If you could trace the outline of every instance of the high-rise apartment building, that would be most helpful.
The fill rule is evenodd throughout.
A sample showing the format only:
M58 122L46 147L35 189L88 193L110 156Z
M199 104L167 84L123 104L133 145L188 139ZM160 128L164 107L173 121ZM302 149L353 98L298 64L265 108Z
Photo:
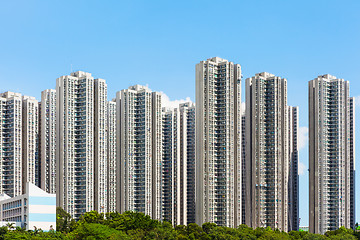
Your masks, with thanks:
M245 210L246 220L246 224L254 228L259 227L268 227L277 228L283 231L288 231L289 211L289 197L290 193L289 182L291 164L290 159L290 146L295 145L292 138L290 138L292 130L289 125L289 119L287 101L287 80L268 73L264 72L257 74L253 77L246 79L246 151L245 155L246 193Z
M241 66L220 58L216 57L203 61L196 65L196 179L196 208L195 213L196 223L200 225L206 222L212 222L222 226L235 227L241 224L241 202L242 204L241 172Z
M177 174L178 163L180 162L179 157L179 147L180 142L178 138L179 132L179 123L178 119L179 113L178 108L172 109L163 108L162 137L163 150L162 151L163 155L162 164L162 210L163 214L162 218L173 223L177 224L177 209L178 202L177 193L178 195L177 187L178 183L176 178Z
M40 118L40 145L41 173L41 183L40 185L43 190L49 193L54 194L56 191L56 133L56 90L52 89L49 89L42 91L41 95Z
M22 117L22 135L23 133L22 141L22 145L17 147L21 147L23 152L22 156L23 172L22 178L22 182L23 194L25 191L27 181L32 183L39 187L40 185L40 170L39 143L39 103L34 97L24 96L22 98L23 102L22 106L23 110Z
M57 110L56 119L56 133L57 137L56 146L56 157L57 161L56 166L57 171L56 178L56 183L57 205L62 207L73 217L77 219L84 213L92 210L96 210L100 212L106 212L107 208L107 194L106 190L107 180L107 140L105 128L107 121L107 93L105 80L99 79L94 79L90 73L79 71L57 79L56 90L56 106Z
M162 209L163 219L177 225L184 221L184 219L178 219L180 214L185 215L180 206L184 204L184 200L181 196L180 191L180 186L182 183L179 177L181 171L182 175L184 169L180 169L180 131L179 110L178 108L172 109L163 108L162 134L163 140L162 142L163 146L162 154L163 152L162 167Z
M108 130L107 132L108 123L107 119L108 115L107 106L108 108L107 93L107 85L104 79L94 79L94 95L95 99L94 104L94 124L95 128L94 135L94 175L95 183L94 181L95 195L94 193L95 201L95 209L100 212L104 213L108 212L108 201L107 197L108 191L108 151L107 149L108 145L108 136L107 138Z
M186 204L187 212L187 224L191 223L195 223L195 119L196 109L195 104L191 103L184 103L180 105L180 114L182 137L181 136L183 146L181 148L183 152L182 155L186 165L186 196L187 200Z
M116 166L117 168L116 159L116 131L116 100L108 101L107 112L107 143L108 143L107 147L108 169L107 168L108 174L108 178L107 185L108 191L107 195L108 203L108 212L116 212L116 200L117 182L116 173L117 175Z
M11 197L14 197L22 194L22 168L23 170L22 161L22 124L23 120L22 115L22 94L10 92L0 93L0 123L0 153L1 175L0 185L1 193L5 193Z
M355 194L356 194L355 187L355 99L354 97L350 97L350 226L351 228L355 228L356 221Z
M162 205L163 219L169 220L175 225L185 225L194 221L195 195L195 135L195 107L193 103L188 102L179 105L179 107L174 109L163 109L163 130L162 134L163 138L163 166L162 170L163 174L162 179Z
M162 215L161 203L162 199L162 121L161 94L157 92L153 92L145 86L135 85L117 93L116 101L118 122L117 127L117 140L119 147L117 150L117 155L119 166L117 167L120 180L118 181L117 206L118 211L123 212L127 210L132 210L145 213L155 219L161 219Z
M40 170L39 155L38 151L39 147L39 103L34 97L24 96L18 93L8 92L0 93L0 158L1 170L0 191L12 197L20 195L25 191L26 181L38 185L40 184Z
M288 202L289 206L288 219L288 231L293 231L291 230L298 231L299 229L299 184L298 163L299 159L298 142L299 117L299 108L290 106L288 107L289 135L289 181Z
M318 77L309 82L309 199L309 231L315 233L325 233L326 231L335 230L342 226L353 229L355 200L353 187L355 183L354 174L355 159L354 158L354 102L349 96L349 82L327 74Z
M246 224L246 215L245 206L246 206L245 202L246 198L245 199L246 193L246 187L245 160L246 154L245 156L246 140L246 124L245 109L242 109L242 114L241 118L242 124L242 129L241 134L242 140L241 144L242 146L241 151L242 163L241 161L242 166L242 170L241 168L242 174L241 173L242 181L242 206L241 210L242 218L241 224Z

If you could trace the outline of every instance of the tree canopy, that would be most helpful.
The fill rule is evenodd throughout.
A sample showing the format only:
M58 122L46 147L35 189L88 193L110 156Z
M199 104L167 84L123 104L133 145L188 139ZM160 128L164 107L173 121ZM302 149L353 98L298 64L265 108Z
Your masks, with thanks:
M122 214L118 213L110 213L104 214L92 211L85 214L77 221L71 218L70 214L66 213L63 209L58 208L56 230L45 232L40 229L26 231L20 228L15 228L11 225L0 227L0 240L5 239L71 239L75 240L80 239L122 239L126 240L135 239L170 239L193 240L197 239L204 240L227 240L244 239L248 240L259 239L301 239L312 240L335 239L360 239L360 232L342 227L335 231L329 231L323 235L310 233L303 231L299 231L283 232L277 229L265 228L259 228L253 229L245 225L241 225L236 228L232 228L219 226L213 223L204 223L201 227L194 223L185 225L172 226L171 222L154 220L149 216L142 213L129 211Z

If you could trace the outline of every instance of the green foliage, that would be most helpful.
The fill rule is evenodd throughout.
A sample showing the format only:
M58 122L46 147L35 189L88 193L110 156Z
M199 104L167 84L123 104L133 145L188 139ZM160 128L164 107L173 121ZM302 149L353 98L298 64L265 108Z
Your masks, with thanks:
M65 211L60 207L57 207L56 212L56 230L62 232L66 233L70 232L75 229L76 225L76 221L73 219L72 218L70 214Z
M147 232L153 230L159 226L160 226L160 222L156 220L151 219L150 216L146 215L143 213L128 211L122 214L117 213L113 213L107 214L107 218L105 222L106 224L115 229L127 232L134 230L141 230Z
M103 213L99 213L96 211L92 211L85 213L81 218L78 224L87 223L94 223L103 224L105 219L104 220L104 215Z
M171 224L172 223L166 222L164 222L157 227L153 229L146 234L146 239L164 239L173 240L177 239L177 233Z
M17 230L9 231L7 233L4 239L8 240L13 239L33 239L37 240L48 239L65 239L65 235L63 233L54 231L44 232L40 230L36 231L28 230L30 231L25 231L21 229L15 229Z
M216 230L217 225L214 223L204 223L202 226L203 231L207 234L210 234L215 228Z
M323 235L300 231L283 232L278 229L271 229L270 227L253 229L245 225L241 225L236 228L232 228L219 226L213 223L204 223L201 227L194 223L191 223L186 226L180 225L174 227L170 222L154 220L149 216L142 213L129 211L122 214L116 213L110 213L104 214L93 211L84 214L77 222L67 213L63 209L57 208L57 231L52 230L48 232L44 232L40 229L26 231L20 228L15 228L11 223L6 226L0 227L0 240L5 239L67 239L72 240L89 239L87 240L97 239L101 240L106 239L121 239L128 240L137 239L141 240L154 239L185 240L225 240L246 239L244 240L266 239L275 240L280 239L287 240L306 239L304 240L356 239L360 239L360 232L342 227L337 230L328 232Z
M67 238L70 239L78 240L83 239L97 239L101 240L106 239L130 239L125 233L121 232L109 227L109 226L97 223L88 223L84 222L84 223L78 225L78 226L74 231L67 235Z
M5 238L6 233L7 235L8 230L7 226L2 226L4 227L0 227L0 240L6 239Z

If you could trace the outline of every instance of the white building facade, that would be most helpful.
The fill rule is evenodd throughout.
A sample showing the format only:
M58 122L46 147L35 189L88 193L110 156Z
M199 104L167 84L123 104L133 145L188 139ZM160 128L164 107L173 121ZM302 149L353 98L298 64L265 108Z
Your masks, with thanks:
M23 119L22 124L23 138L22 147L23 153L22 157L23 171L22 182L23 180L23 193L25 190L26 182L30 182L35 184L36 186L40 186L40 173L39 140L39 102L33 97L23 96L23 113L22 115Z
M29 182L25 184L25 194L17 196L12 198L5 194L4 193L0 195L0 225L5 226L8 224L14 224L14 227L20 227L29 230L40 229L44 231L55 230L56 228L56 195L47 193L33 184Z
M206 222L213 222L222 226L235 227L241 224L241 205L242 201L241 186L241 77L241 66L220 58L215 57L204 61L202 61L196 65L196 177L196 204L195 213L196 223L200 225Z
M108 113L107 109L108 105L107 96L107 85L104 79L95 79L94 82L94 121L95 128L94 135L94 177L95 181L94 187L95 209L99 212L104 213L108 212L108 201L107 197L108 191L108 153L107 146L108 148L107 126L108 128L107 121Z
M0 94L0 122L1 120L0 129L1 137L0 141L1 179L0 183L1 193L5 193L11 197L17 196L22 194L22 121L23 123L22 114L22 95L18 93L8 92Z
M287 80L269 73L264 72L257 74L253 77L246 79L246 102L245 125L246 123L245 134L246 143L245 150L246 193L245 208L245 223L249 226L254 228L259 227L266 227L277 228L283 231L289 231L289 195L291 195L289 183L291 162L290 159L290 147L293 141L292 134L292 129L290 129L287 101Z
M179 105L180 111L180 115L181 145L183 166L181 167L185 168L184 175L186 174L186 177L183 177L186 184L183 189L186 189L186 206L187 224L191 223L195 223L195 120L196 108L194 103L184 103Z
M117 149L118 175L119 176L117 197L117 207L118 211L123 212L129 210L139 211L151 216L154 219L161 219L162 213L161 203L162 199L161 195L162 189L162 165L162 123L161 100L161 94L157 92L153 92L145 86L135 85L117 93L116 101L118 122L117 127L117 141L120 147Z
M77 219L86 212L93 210L103 212L107 212L107 147L107 139L105 130L107 113L107 93L106 84L103 79L94 79L90 73L78 71L57 79L56 92L56 106L57 110L56 121L56 157L57 161L56 166L57 171L56 178L56 183L57 205L64 208L73 217Z
M195 221L194 217L195 199L195 111L195 105L190 102L178 105L180 107L173 109L163 109L163 145L162 182L162 203L163 219L169 220L175 225L185 225Z
M116 200L117 184L117 166L116 162L117 158L116 151L117 142L116 135L116 100L108 102L107 113L107 138L108 138L107 142L107 146L108 170L107 168L108 174L108 180L107 184L108 192L107 191L108 197L108 212L116 212L116 204L117 198Z
M41 188L46 192L54 194L56 191L56 90L52 89L49 89L42 91L41 95L40 118L40 145L41 167Z
M327 231L335 230L342 226L349 228L353 228L355 216L355 204L354 187L355 183L354 134L355 127L354 122L354 102L349 95L349 82L327 74L318 77L309 82L309 199L309 211L310 223L309 228L310 232L319 233L324 233Z
M40 174L39 163L40 159L39 154L39 103L34 97L24 96L18 93L8 92L0 93L0 122L0 159L1 169L0 192L6 194L11 197L17 196L21 194L25 191L25 183L30 182L40 185Z

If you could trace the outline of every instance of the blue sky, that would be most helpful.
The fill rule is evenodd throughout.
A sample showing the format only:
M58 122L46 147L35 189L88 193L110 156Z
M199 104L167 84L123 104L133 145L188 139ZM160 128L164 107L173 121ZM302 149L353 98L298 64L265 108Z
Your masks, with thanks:
M355 0L279 1L258 0L252 1L101 1L20 1L15 0L0 2L0 91L14 91L40 98L40 92L45 89L55 87L55 80L58 76L69 74L71 70L81 70L90 72L96 77L107 79L109 100L115 96L115 92L134 84L148 84L151 89L165 92L172 100L190 98L195 101L195 64L210 57L218 56L242 65L244 79L260 72L266 71L288 79L288 104L299 106L303 147L300 152L300 161L304 170L300 178L300 209L301 225L308 225L308 159L306 133L308 123L307 102L307 82L319 75L328 73L350 81L351 96L360 96L359 74L360 66L360 1ZM360 220L360 206L357 206L357 219ZM358 106L356 117L360 119L360 110ZM358 204L360 200L360 191L357 191ZM357 102L360 107L360 97ZM357 127L356 134L360 135ZM359 176L356 181L360 184Z

